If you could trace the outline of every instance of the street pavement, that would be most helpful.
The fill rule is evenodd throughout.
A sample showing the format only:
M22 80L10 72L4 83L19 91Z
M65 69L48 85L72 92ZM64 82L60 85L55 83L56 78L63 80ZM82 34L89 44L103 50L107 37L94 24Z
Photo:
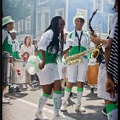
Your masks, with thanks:
M42 92L42 88L40 86L33 84L30 84L35 86L29 91L24 90L26 89L21 88L21 92L18 92L8 93L8 89L6 89L5 94L6 97L10 97L11 98L10 102L11 100L10 104L2 104L2 120L35 120L35 113L37 109L38 103L39 98ZM104 107L104 103L103 99L98 98L97 95L97 88L94 88L94 93L91 93L91 89L89 85L85 85L84 91L82 99L82 106L85 107L86 111L87 112L75 112L76 94L76 85L72 88L73 96L70 97L68 102L69 102L66 112L61 112L59 113L63 113L66 117L67 120L107 120L107 117L102 114L104 113L101 112ZM51 120L52 120L53 114L53 103L52 94L51 96L47 102L43 110L43 113ZM63 95L64 97L64 89L63 91ZM61 98L63 99L63 97Z

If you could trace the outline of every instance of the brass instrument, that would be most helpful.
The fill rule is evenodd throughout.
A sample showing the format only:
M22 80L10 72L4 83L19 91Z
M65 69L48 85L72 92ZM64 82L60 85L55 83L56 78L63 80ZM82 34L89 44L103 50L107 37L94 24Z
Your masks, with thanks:
M100 65L101 61L102 63L102 59L104 56L104 51L103 53L102 45L101 44L97 44L96 47L97 48L99 48L95 51L93 51L91 57L92 55L92 58L96 58ZM91 25L91 22L93 17L96 13L98 9L96 9L93 13L90 19L89 18L88 26L90 30L92 35L95 37L97 37L97 36ZM97 55L97 57L93 57L95 56Z
M95 59L100 58L101 61L101 53L102 49L101 51L102 48L100 44L98 45L97 45L94 47L88 49L83 52L77 54L71 55L73 56L66 57L65 61L67 65L69 65L77 63L81 63L82 62L82 58L81 57L88 53L92 52L91 57L93 58L97 58ZM97 37L97 36L91 25L91 22L94 15L96 14L97 10L97 8L93 13L91 18L90 18L88 23L90 31L91 31L93 36L96 37Z
M81 57L90 52L92 52L92 56L93 58L97 58L99 54L99 46L95 46L95 47L90 48L86 50L85 51L78 54L75 54L71 56L67 57L66 58L65 60L67 65L69 65L77 63L81 63L82 62L82 58Z

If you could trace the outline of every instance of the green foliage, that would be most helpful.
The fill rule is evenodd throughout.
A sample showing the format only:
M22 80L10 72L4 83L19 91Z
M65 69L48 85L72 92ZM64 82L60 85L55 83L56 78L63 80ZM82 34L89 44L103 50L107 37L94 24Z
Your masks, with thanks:
M11 16L12 18L13 19L17 21L17 20L24 19L28 16L33 13L34 3L35 0L2 0L2 7L3 13L3 17L7 16Z

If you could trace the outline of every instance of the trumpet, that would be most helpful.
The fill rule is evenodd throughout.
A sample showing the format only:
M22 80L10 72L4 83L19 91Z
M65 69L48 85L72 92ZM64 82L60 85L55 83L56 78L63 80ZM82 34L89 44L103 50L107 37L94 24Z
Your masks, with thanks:
M82 56L83 56L88 53L92 52L91 57L93 58L97 58L99 54L99 46L100 48L99 44L98 46L93 47L86 50L85 51L78 54L75 54L71 56L67 57L66 57L65 61L67 65L73 65L71 64L81 63L82 61Z

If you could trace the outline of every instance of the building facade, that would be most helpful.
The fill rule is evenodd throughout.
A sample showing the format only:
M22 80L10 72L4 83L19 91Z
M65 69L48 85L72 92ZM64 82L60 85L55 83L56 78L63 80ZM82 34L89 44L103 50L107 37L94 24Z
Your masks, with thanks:
M97 35L101 36L104 38L106 38L107 37L109 32L110 22L114 13L114 12L112 9L114 4L114 0L59 0L61 1L55 0L35 0L35 8L33 13L24 20L21 20L16 23L15 24L16 28L15 28L18 32L17 38L22 40L23 41L25 36L28 34L34 39L39 39L42 33L43 33L50 23L51 19L55 16L58 15L62 16L65 20L65 26L68 31L70 31L74 29L73 22L73 17L77 14L75 13L80 12L84 14L86 19L85 23L83 27L84 30L88 30L88 22L92 15L93 11L96 11L94 10L98 9L97 12L93 18L91 24L94 30L96 31Z

